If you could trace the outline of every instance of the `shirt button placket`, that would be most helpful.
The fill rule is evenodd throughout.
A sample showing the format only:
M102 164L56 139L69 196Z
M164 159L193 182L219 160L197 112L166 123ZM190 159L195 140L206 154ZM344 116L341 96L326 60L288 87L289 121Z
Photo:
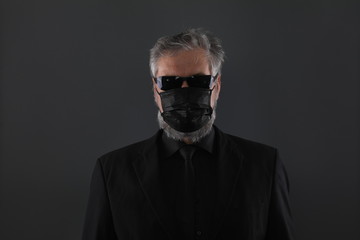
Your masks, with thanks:
M199 238L201 237L202 233L200 230L197 230L196 233L196 237Z

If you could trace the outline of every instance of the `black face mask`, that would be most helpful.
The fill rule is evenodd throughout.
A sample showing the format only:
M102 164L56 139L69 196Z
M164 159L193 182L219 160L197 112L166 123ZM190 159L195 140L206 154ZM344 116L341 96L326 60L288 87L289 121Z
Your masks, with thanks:
M165 122L169 124L173 128L178 131L183 132L192 132L197 130L204 126L211 118L213 110L210 104L212 89L207 89L191 87L184 88L179 88L168 90L159 94L161 98L162 105L163 111L161 114Z

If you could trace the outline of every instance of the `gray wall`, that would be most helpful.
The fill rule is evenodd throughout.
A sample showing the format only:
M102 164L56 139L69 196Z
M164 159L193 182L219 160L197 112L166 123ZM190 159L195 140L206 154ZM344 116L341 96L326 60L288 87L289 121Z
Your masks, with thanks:
M157 130L156 115L148 69L148 51L159 36L175 33L188 27L202 27L210 30L222 39L227 55L222 78L223 82L216 123L223 131L279 147L291 180L291 196L297 239L315 240L360 239L360 212L359 147L360 143L359 116L359 7L353 1L187 1L129 1L31 0L2 0L1 5L1 96L0 225L0 240L34 239L73 240L80 238L91 172L97 157L109 151L151 136Z

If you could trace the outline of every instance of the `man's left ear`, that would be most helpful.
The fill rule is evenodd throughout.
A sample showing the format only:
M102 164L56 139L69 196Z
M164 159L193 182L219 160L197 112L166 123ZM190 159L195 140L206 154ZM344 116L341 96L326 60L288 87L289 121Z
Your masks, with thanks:
M218 94L219 94L221 87L221 79L222 75L220 75L216 78L218 79L215 81L216 86L215 86L217 89Z

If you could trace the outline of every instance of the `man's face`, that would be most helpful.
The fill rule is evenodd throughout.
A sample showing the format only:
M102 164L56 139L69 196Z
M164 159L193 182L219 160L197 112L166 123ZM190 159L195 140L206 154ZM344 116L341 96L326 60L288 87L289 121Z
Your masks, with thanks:
M179 52L174 55L164 56L159 59L157 65L158 69L155 77L166 76L173 76L186 77L194 75L211 75L210 65L207 58L206 53L203 49L195 49L187 51L184 50ZM219 95L221 84L219 75L214 84L215 85L210 88L214 88L211 95L211 107L214 108L215 103L217 100ZM160 112L163 112L160 96L157 92L164 92L153 81L153 86L155 101L159 108ZM182 87L188 87L187 81L183 81Z

